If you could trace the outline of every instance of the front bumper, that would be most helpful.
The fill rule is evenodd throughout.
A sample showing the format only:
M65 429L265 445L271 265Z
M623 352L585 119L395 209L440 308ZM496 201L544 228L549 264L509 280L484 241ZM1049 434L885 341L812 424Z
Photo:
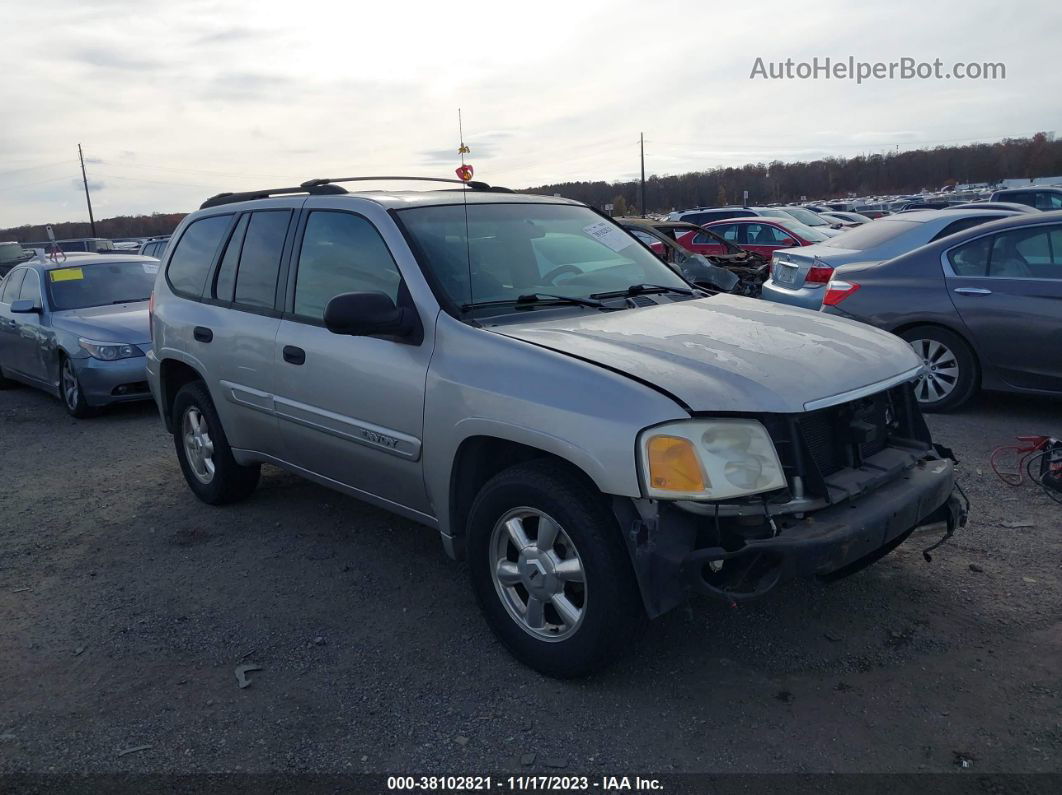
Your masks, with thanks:
M732 530L722 543L704 542L722 538L712 517L688 512L666 502L638 506L638 515L633 521L618 508L617 515L628 520L628 540L647 612L654 617L681 603L691 591L719 597L731 603L761 597L788 578L813 575L832 578L851 574L890 552L919 526L945 521L952 530L965 524L966 514L956 496L954 464L948 459L928 457L887 484L798 518L776 517L749 524L749 534L740 538Z
M72 359L85 400L91 406L100 407L115 403L145 400L152 398L148 387L145 366L146 360L143 355L109 362L89 357Z

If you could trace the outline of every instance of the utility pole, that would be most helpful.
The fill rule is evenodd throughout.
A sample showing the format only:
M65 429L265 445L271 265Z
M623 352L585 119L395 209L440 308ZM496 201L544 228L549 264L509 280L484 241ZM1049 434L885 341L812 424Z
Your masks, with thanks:
M96 230L87 180L81 144L79 142L78 146L80 163L83 177L83 181L86 199L90 221L92 237L97 237Z
M646 205L645 182L644 147L644 133L640 133L640 150L641 172L640 194L641 216L646 218Z

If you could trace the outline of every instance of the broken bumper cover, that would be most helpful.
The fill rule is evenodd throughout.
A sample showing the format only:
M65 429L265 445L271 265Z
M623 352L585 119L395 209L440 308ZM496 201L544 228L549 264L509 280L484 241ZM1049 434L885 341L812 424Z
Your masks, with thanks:
M728 543L701 544L706 536L715 537L712 518L693 514L666 503L657 503L656 516L647 520L644 514L634 520L628 540L646 608L651 616L660 615L683 601L690 590L736 602L761 597L783 581L794 577L814 575L832 579L848 575L874 562L904 541L917 527L942 522L952 531L966 523L966 507L956 491L954 465L949 459L931 458L922 461L896 479L871 491L798 518L789 518L776 522L777 531L760 537L746 536L735 542L735 532L728 533Z

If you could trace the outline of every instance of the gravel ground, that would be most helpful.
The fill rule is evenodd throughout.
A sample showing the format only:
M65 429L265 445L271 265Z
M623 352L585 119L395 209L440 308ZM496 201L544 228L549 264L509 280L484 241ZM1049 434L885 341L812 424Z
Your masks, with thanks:
M0 773L97 772L449 773L784 772L1059 772L1062 768L1062 569L1062 508L1032 487L1011 488L996 480L986 464L989 451L1020 433L1062 434L1062 403L991 395L959 414L929 418L936 440L955 448L974 507L971 525L925 563L919 550L936 539L917 535L872 568L839 583L796 582L760 602L735 609L701 598L653 623L631 654L597 678L575 682L551 681L515 663L493 638L477 612L463 567L447 559L434 532L271 468L256 493L244 504L216 509L195 501L180 474L171 444L150 404L126 406L89 421L70 420L57 401L27 388L0 393ZM240 663L261 667L240 690L234 671Z

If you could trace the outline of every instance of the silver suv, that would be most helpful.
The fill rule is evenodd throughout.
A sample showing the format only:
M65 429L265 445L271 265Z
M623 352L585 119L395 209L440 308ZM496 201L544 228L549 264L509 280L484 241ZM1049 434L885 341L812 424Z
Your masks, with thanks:
M947 452L933 446L910 387L922 364L903 340L863 324L729 295L710 296L688 285L627 231L583 204L556 198L518 194L478 183L438 191L349 193L335 180L313 180L295 188L213 197L180 224L164 256L152 301L153 350L147 356L150 385L190 488L213 505L246 498L257 487L260 463L276 465L436 529L451 557L467 557L471 583L488 623L517 658L551 676L576 676L595 670L632 645L635 629L699 592L732 602L761 596L791 575L847 575L890 551L920 524L965 521Z

